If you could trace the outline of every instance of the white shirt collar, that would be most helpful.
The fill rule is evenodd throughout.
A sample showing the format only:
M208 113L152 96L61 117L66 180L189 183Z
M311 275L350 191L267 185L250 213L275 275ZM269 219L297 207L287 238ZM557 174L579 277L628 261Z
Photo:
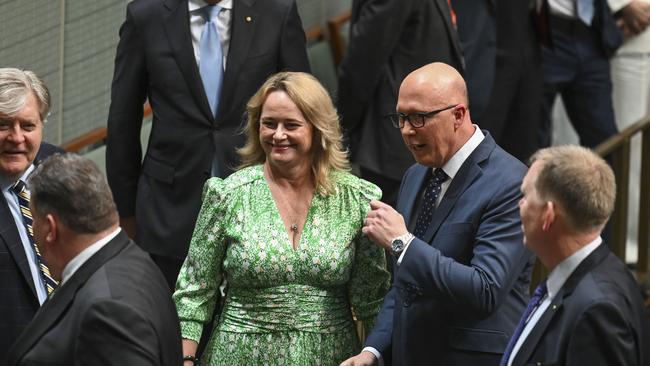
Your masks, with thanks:
M89 246L83 250L76 256L66 264L62 273L60 286L64 284L82 265L116 236L117 236L121 229L119 227L103 238L97 241Z
M13 186L16 181L17 180L11 180L4 176L0 176L0 187L1 187L3 191L8 191L11 186ZM32 173L35 168L34 164L30 164L30 165L26 170L19 178L19 180L21 180L27 184L27 179L31 173Z
M203 8L209 5L205 0L188 0L188 11L193 12ZM233 4L233 0L221 0L220 2L215 5L219 5L222 9L228 9L228 10L232 9Z
M482 142L485 137L481 130L477 125L473 125L475 129L474 133L470 138L447 162L442 168L442 169L447 175L450 178L449 181L454 180L453 179L465 161L478 146Z
M566 258L553 269L549 275L547 281L547 291L548 297L552 299L562 287L568 278L585 258L595 250L602 242L602 238L599 236L594 240Z

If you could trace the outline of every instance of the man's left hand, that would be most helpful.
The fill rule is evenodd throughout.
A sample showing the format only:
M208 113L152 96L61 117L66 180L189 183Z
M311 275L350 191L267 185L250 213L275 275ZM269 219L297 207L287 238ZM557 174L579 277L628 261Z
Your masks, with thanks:
M371 210L364 221L364 225L362 232L367 235L370 239L378 245L390 251L391 241L395 238L406 233L407 229L403 217L389 205L377 200L370 201Z

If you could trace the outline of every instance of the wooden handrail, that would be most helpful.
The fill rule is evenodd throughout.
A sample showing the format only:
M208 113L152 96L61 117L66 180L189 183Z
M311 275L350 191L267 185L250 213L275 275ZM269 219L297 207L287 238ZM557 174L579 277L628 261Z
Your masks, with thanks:
M640 191L639 201L632 204L639 204L638 229L637 247L638 259L636 269L639 273L644 274L648 272L649 265L648 258L650 243L650 231L648 227L650 223L650 114L602 143L594 149L600 156L606 156L610 157L612 165L617 181L617 197L614 212L610 220L611 237L608 243L612 249L621 259L625 260L627 235L627 219L635 219L628 217L628 209L629 199L628 192L630 180L630 141L636 135L641 133L641 174L639 183Z
M347 10L331 18L327 22L328 29L329 31L330 43L333 57L335 65L338 66L342 60L346 50L347 46L341 34L341 29L345 23L349 22L351 18L351 11Z
M98 127L61 145L61 147L67 152L78 152L88 147L105 141L107 136L107 127ZM143 118L151 117L152 111L149 103L145 103L144 108L143 114Z

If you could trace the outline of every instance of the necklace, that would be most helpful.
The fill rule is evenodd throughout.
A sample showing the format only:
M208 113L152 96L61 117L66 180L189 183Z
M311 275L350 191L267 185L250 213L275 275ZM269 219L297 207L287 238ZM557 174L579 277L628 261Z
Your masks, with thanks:
M297 223L293 223L290 227L290 228L293 232L297 232L298 231L298 227Z

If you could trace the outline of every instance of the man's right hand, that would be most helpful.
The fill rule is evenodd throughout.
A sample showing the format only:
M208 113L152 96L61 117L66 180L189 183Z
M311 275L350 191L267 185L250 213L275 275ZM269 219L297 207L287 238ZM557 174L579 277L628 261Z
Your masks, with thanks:
M130 217L120 217L120 225L121 227L125 232L128 236L130 239L135 240L137 229L136 219L134 215Z
M624 23L623 29L627 36L638 34L646 29L650 24L650 3L642 0L632 0L630 3L621 9L622 18Z
M339 365L342 366L378 366L378 361L374 354L367 351L363 351L357 355L346 360Z

